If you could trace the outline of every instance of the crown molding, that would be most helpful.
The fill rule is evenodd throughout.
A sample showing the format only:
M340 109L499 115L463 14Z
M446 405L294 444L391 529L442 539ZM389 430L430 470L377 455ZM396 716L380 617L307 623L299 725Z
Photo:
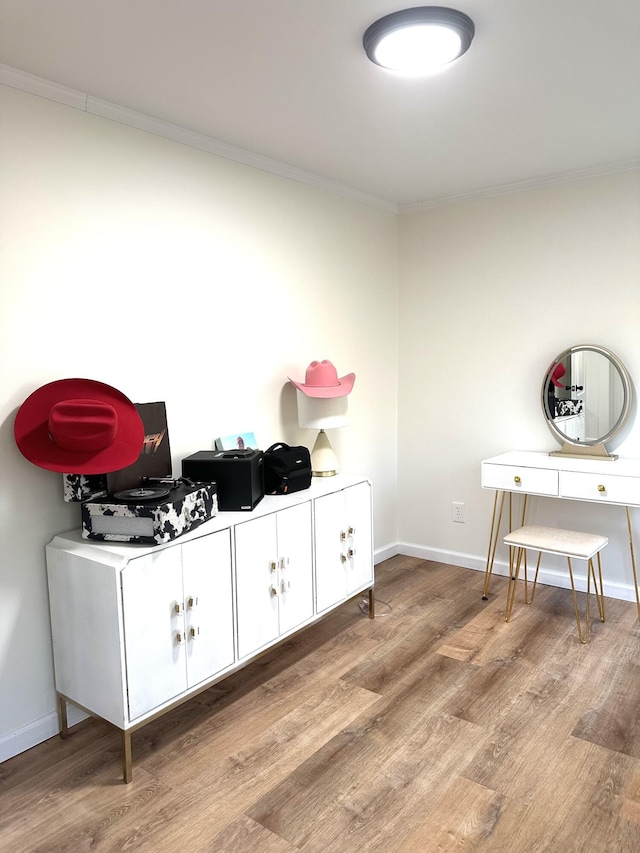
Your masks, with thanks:
M398 214L398 204L372 196L355 189L244 149L233 146L216 139L185 128L63 86L4 64L0 64L0 84L78 109L87 113L156 135L205 152L324 191L394 214Z
M7 86L63 104L84 111L86 111L87 95L78 91L22 71L11 66L0 64L0 83Z
M214 138L95 97L0 63L0 85L5 85L88 113L109 120L266 172L397 215L402 215L425 211L477 199L494 197L602 176L617 172L633 170L640 167L640 159L634 159L553 175L535 177L527 180L482 188L475 191L405 204L393 202L369 195L353 188L247 150L230 145Z
M619 172L630 171L640 168L640 158L605 164L599 166L552 175L542 176L517 182L483 188L478 190L453 196L444 197L407 204L398 204L398 214L402 215L434 209L464 202L475 199L497 197L503 195L514 194L556 185L572 183Z

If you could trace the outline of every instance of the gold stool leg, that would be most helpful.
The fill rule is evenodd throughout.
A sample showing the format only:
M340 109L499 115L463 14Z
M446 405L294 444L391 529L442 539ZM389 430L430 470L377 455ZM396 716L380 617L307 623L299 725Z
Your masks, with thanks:
M630 510L627 505L626 512L629 540L633 574L635 590L638 617L640 620L640 598L639 594L634 547L633 534L630 515Z
M572 568L571 558L567 557L570 578L572 590L575 615L577 626L578 634L580 642L584 644L588 642L589 637L584 638L583 635L577 599ZM590 576L588 572L587 597L587 630L588 628L589 598L590 593L589 582Z
M528 605L532 604L534 599L537 586L539 571L541 563L542 552L539 551L537 560L535 573L532 585L532 590L530 599L527 596L527 589L525 584L525 601ZM526 577L526 564L525 566L525 579ZM526 554L525 557L526 560Z
M505 621L508 622L511 616L514 604L517 585L522 559L525 549L512 547L510 550L510 561L509 584L507 592L507 602L505 616ZM515 561L515 571L514 568L514 559Z
M598 584L592 560L591 563L591 568L594 582L594 586L596 598L596 602L598 606L599 616L601 622L605 622L605 608L603 588L603 584L600 551L597 555L598 571L600 588L598 592Z

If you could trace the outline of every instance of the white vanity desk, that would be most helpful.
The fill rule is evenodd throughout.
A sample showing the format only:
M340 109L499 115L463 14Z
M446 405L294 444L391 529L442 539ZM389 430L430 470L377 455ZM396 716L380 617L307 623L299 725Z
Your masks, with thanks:
M601 460L555 456L541 452L511 451L482 461L482 488L496 490L487 559L483 597L487 597L496 549L498 543L506 495L509 495L509 529L525 524L528 496L539 496L578 501L625 506L638 614L640 619L640 605L632 529L629 508L640 507L640 460L633 459ZM514 526L512 499L514 493L524 494L521 515Z

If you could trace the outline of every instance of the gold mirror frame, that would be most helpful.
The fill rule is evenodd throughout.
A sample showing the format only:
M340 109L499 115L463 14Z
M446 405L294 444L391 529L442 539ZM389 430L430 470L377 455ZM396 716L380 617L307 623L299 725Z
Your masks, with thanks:
M551 432L562 445L561 450L550 452L549 456L565 456L603 460L615 460L617 456L608 452L604 443L611 440L623 429L631 412L632 396L632 387L629 375L622 361L612 352L604 347L588 344L581 344L567 349L553 359L544 376L541 392L542 409ZM594 438L572 438L560 429L549 406L549 392L552 375L558 364L570 360L572 355L582 352L593 352L600 355L608 361L611 369L615 370L621 381L623 399L620 406L620 413L606 432Z

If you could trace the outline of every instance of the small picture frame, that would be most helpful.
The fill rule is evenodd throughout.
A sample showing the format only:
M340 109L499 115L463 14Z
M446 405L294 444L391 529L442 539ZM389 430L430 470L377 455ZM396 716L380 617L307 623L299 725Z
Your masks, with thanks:
M218 450L258 449L258 447L255 436L253 432L232 433L233 434L215 439L215 449Z

